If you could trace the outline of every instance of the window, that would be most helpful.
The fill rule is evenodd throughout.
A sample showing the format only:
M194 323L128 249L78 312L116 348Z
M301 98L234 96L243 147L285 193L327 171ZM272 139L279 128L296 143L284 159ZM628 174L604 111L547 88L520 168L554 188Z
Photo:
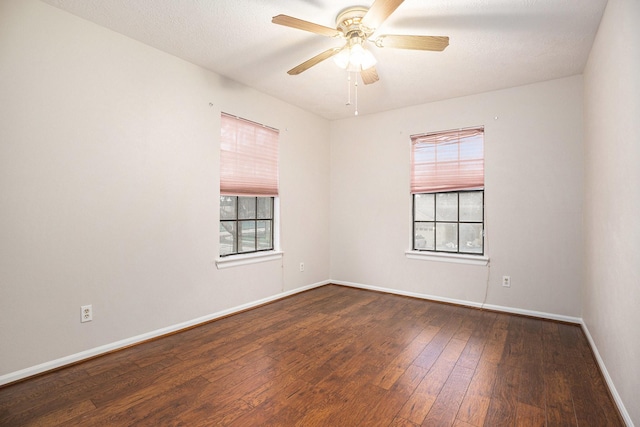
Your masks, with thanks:
M476 254L483 255L483 191L424 193L414 195L414 234L413 249L418 250L425 250L447 252Z
M278 194L278 131L265 126L223 113L221 119L220 215L220 224L219 247L221 257L232 255L274 250L275 216L275 201Z
M225 256L235 254L269 250L273 250L274 197L255 197L221 196L220 201L220 255Z
M413 250L482 255L484 254L484 169L483 128L464 129L411 136L411 190L413 197Z

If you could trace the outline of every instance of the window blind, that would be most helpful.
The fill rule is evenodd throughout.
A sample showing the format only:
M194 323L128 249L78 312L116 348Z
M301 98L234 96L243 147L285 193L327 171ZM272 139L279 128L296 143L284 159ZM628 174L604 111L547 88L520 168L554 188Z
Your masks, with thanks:
M411 194L479 189L484 188L484 172L483 127L470 128L430 133L411 136Z
M222 195L278 196L278 131L253 122L222 113L221 120L220 194Z

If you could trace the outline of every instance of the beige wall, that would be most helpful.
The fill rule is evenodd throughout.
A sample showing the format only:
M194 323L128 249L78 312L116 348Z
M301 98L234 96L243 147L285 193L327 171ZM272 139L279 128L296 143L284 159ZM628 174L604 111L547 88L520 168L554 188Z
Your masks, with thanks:
M585 259L586 269L583 318L611 378L634 423L640 425L640 281L640 138L637 133L640 119L640 4L637 0L609 0L585 72L585 234L586 244Z
M457 300L482 303L489 273L487 304L574 317L581 314L582 252L581 210L582 206L582 78L578 76L537 84L401 109L379 114L331 122L331 279ZM486 221L490 273L486 267L406 259L404 252L411 246L411 197L409 193L409 136L413 134L479 125L485 125ZM502 275L511 275L511 289L500 286Z
M328 125L325 120L35 0L3 0L0 4L0 344L0 375L184 322L328 279L329 275L329 160ZM280 128L281 238L284 260L220 270L216 268L218 229L218 157L219 117L221 110ZM80 324L80 305L93 304L94 321ZM305 262L305 273L298 272L298 262Z

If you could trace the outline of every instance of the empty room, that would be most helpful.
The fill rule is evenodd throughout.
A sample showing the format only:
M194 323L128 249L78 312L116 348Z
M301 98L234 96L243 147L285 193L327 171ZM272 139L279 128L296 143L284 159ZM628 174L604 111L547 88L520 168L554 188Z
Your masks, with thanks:
M636 0L368 0L360 2L337 0L256 1L252 0L0 0L0 426L110 425L455 426L640 426L640 221L640 136L640 3Z

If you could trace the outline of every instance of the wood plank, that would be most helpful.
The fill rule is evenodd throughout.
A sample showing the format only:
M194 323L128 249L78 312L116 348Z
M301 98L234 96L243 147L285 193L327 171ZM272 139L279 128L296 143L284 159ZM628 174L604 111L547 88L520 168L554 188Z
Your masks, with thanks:
M494 326L496 317L495 313L489 313L480 311L469 317L469 320L473 322L474 327L461 356L457 363L462 366L469 368L475 369L479 362L481 357L484 352L487 341L491 335L491 332Z
M429 412L439 393L449 377L466 343L463 341L451 339L423 380L397 415L401 417L417 424L421 424Z
M453 424L462 401L473 375L473 370L460 365L456 365L436 399L422 425L427 426L449 426Z
M50 413L56 412L68 406L72 406L77 402L82 401L95 396L102 392L105 388L136 389L152 382L154 375L166 368L166 362L139 369L130 363L126 365L136 369L117 370L126 373L116 377L108 370L96 377L87 377L77 383L72 383L57 389L52 388L47 392L30 402L22 399L17 399L8 414L4 415L4 410L0 411L0 425L20 425L28 422L33 418L47 417Z
M496 377L484 425L497 426L515 425L516 410L517 400L516 400L521 369L517 365L504 363L497 366Z
M361 425L374 425L384 420L384 422L389 422L393 425L397 424L410 423L410 421L400 418L396 416L402 408L426 375L428 370L415 365L410 365L389 390L380 398L378 402L370 402L368 415L362 421Z
M516 425L520 427L545 427L546 423L545 410L539 407L537 407L518 402L516 410ZM597 423L592 425L598 425Z
M574 410L571 392L564 372L555 369L551 371L545 371L544 379L546 395L546 419L548 425L577 426L577 421Z
M426 345L430 342L440 329L440 328L432 326L427 326L410 344L406 346L404 350L376 376L373 383L385 389L389 390L395 383L405 372L419 354L425 349Z
M524 331L523 335L525 346L525 352L524 359L521 363L522 368L517 400L521 403L535 407L541 408L545 408L545 395L544 384L543 344L542 329L539 321L534 321L531 319L523 319L524 323Z
M458 327L459 323L459 320L455 321L452 317L450 323L440 329L436 335L427 345L414 361L413 364L429 369L434 364L450 341ZM464 341L457 340L458 344Z
M396 417L389 426L390 427L418 427L418 424L416 424L410 421L400 417Z
M484 425L484 421L487 413L493 388L497 373L498 365L487 362L483 362L478 364L456 416L457 420L470 424L480 426Z
M326 425L335 426L345 425L350 426L371 425L367 418L371 410L372 402L378 402L383 401L388 394L388 391L369 383L363 383L359 388L353 388L353 392L347 393L343 390L340 393L341 397L347 395L342 406L340 411L332 413L326 420ZM381 425L387 424L393 420L393 415L386 414L378 412L375 421L376 424Z
M69 405L49 413L47 415L35 420L31 420L23 425L24 427L35 426L52 426L65 423L77 417L92 411L96 409L95 405L89 400L82 400L84 401L74 402Z
M601 373L594 358L585 357L584 363L579 363L573 364L567 367L567 377L568 375L578 425L605 425L610 426L623 425L620 415L616 408L610 404L611 398L608 392Z

